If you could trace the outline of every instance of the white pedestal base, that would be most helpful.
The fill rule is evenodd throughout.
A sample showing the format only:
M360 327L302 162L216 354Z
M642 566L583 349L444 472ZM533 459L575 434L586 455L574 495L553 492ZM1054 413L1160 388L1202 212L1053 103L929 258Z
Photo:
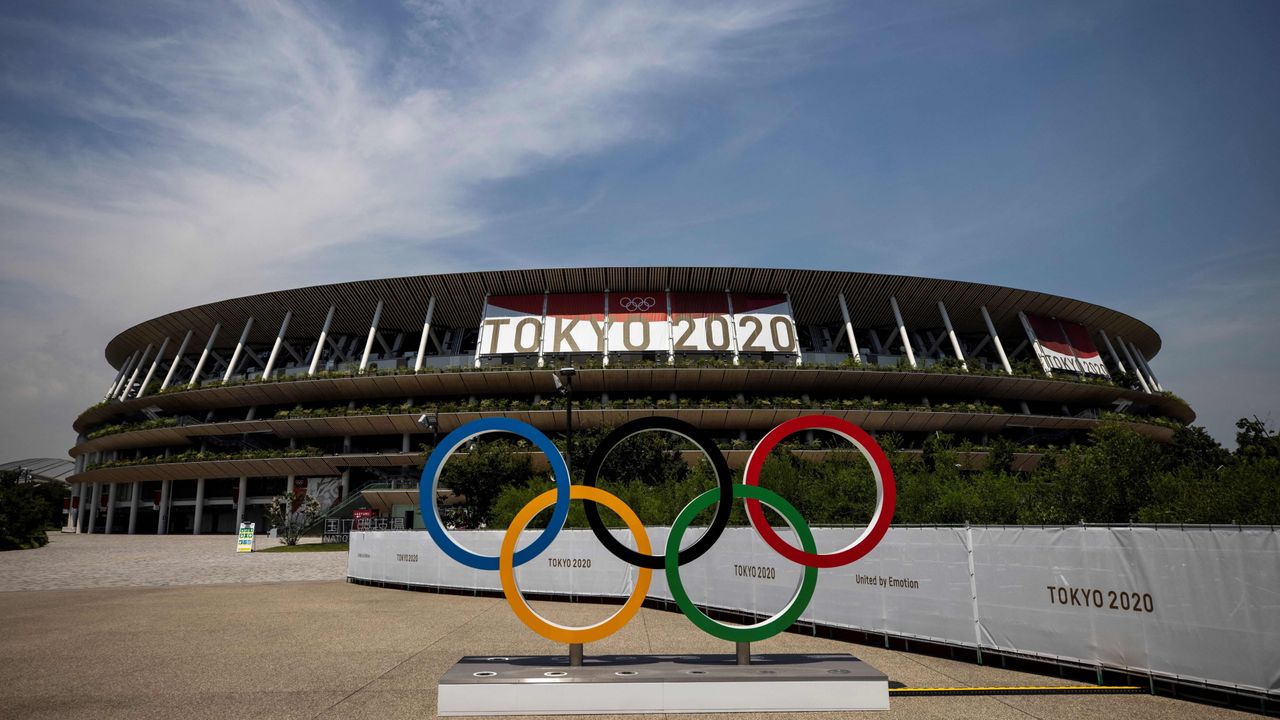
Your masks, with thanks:
M737 665L733 655L588 656L581 667L569 667L567 656L465 657L439 679L438 714L442 716L825 711L888 710L888 677L849 654L754 655L751 665Z

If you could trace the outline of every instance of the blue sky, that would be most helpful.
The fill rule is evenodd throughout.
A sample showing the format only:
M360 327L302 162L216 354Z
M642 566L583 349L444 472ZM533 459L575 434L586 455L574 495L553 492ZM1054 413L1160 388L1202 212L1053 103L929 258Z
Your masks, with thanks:
M0 457L61 456L72 443L71 419L99 398L113 375L100 354L110 336L140 320L201 302L304 284L416 273L554 265L667 264L792 266L930 275L1058 292L1135 314L1159 330L1166 345L1153 364L1164 385L1187 398L1219 440L1232 440L1234 418L1252 414L1280 423L1276 368L1280 282L1280 4L1273 2L632 3L367 3L325 3L6 3L0 12L0 364L6 411L0 422Z

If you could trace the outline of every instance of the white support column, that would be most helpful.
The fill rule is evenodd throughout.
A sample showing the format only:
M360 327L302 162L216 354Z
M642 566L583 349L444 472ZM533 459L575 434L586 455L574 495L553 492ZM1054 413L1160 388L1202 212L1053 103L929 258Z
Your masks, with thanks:
M86 532L92 534L97 521L100 498L100 487L99 483L93 483L92 487L90 500L91 502L90 507L88 527Z
M128 369L133 357L136 357L136 352L131 356L121 366L116 375L107 392L104 396L104 400L108 398L113 397L115 392Z
M87 483L76 483L77 486L72 501L71 513L74 515L73 521L74 533L78 534L82 532L81 527L82 514L85 508L84 501Z
M733 364L736 366L740 364L739 351L739 344L737 334L736 316L734 310L731 292L727 288L725 292L728 310L728 323L730 335L729 339L733 352ZM710 332L708 324L708 333Z
M1039 362L1046 376L1053 377L1053 374L1043 354L1037 337L1025 313L1020 311L1018 315L1034 354Z
M344 469L341 476L341 501L345 502L349 498L350 490L350 469Z
M1120 347L1130 366L1134 369L1133 373L1137 378L1144 392L1151 394L1153 390L1141 369L1138 365L1130 351L1128 344L1123 338L1117 335L1116 340Z
M105 526L104 530L105 534L112 534L112 529L114 518L116 503L118 483L112 483L108 485L108 503L105 521Z
M222 382L224 384L228 382L237 368L254 321L254 317L249 317L244 327L241 335L226 369Z
M314 376L317 370L321 353L324 348L335 312L335 306L331 305L328 311L317 340L313 354L309 366L308 376Z
M238 490L236 504L236 521L235 526L238 532L240 524L244 521L244 517L247 498L247 476L241 476L238 481Z
M171 383L193 335L193 330L188 330L175 355L172 362L160 387L160 391L166 389Z
M131 486L127 534L132 535L136 533L136 524L139 507L142 485L141 481L134 481Z
M361 360L358 371L362 373L366 370L371 352L375 339L384 305L383 299L379 299L374 312Z
M167 527L169 519L169 504L172 480L167 479L162 481L160 504L159 503L156 534L161 535L167 534Z
M423 366L427 348L435 306L435 299L433 295L429 300L428 306L425 314L422 329L422 333L415 358L414 373L420 372Z
M473 364L475 368L481 368L481 359L482 349L485 332L485 323L487 316L488 299L490 295L487 291L483 301L481 320L477 333L477 340ZM545 322L545 308L546 304L544 298L544 324ZM459 344L459 350L461 350L461 338ZM539 347L542 347L541 342Z
M92 529L91 521L92 515L92 507L96 502L95 492L96 484L92 483L87 483L82 494L81 507L81 521L84 533L90 533Z
M161 359L170 341L170 337L166 336L157 352L155 357L147 373L144 377L135 397L142 397L145 393L147 387L154 375L157 369Z
M607 368L609 364L609 331L610 313L609 298L610 296L608 288L604 292L604 298L603 317L604 329L602 335L602 351L603 353L602 366Z
M197 479L194 513L194 517L192 534L197 535L201 534L201 530L203 515L206 483L206 479L202 477Z
M940 299L938 306L946 330L956 358L961 361L963 369L967 371L968 367L949 316L944 303Z
M851 356L857 364L862 364L863 361L860 354L860 349L855 337L844 293L839 291L838 296L839 305L845 326L845 332L850 344L851 352Z
M153 344L148 344L144 350L139 360L136 364L129 378L119 393L118 399L122 401L126 399L136 380L143 364L149 356Z
M664 292L666 303L666 317L668 329L668 338L669 342L668 353L668 365L674 365L675 359L675 347L676 341L674 333L672 305L670 289L668 287Z
M281 347L285 341L285 337L292 314L292 310L287 310L268 358L266 365L263 370L261 377L264 380L268 379L275 366Z
M139 363L139 357L142 351L135 351L128 360L125 372L119 383L113 388L112 397L114 397L125 387L125 383L134 369Z
M897 325L897 329L911 367L916 369L918 366L914 354L910 337L909 336L895 296L890 296L891 306Z
M1147 360L1138 347L1134 343L1129 343L1133 353L1138 363L1144 370L1153 388L1158 392L1163 392L1164 389L1152 370Z
M545 345L547 313L549 302L549 291L544 290L544 295L540 318L537 367L541 368L545 367Z
M794 321L794 309L792 308L789 290L784 292L784 296L788 307L792 312L792 326L793 330L796 356L796 366L803 366L803 353L800 344L798 330L795 326Z
M1003 367L1009 375L1013 375L1010 363L1004 349L993 322L984 304L980 310L989 334Z
M211 332L201 355L195 367L190 380L188 384L188 388L194 387L200 380L201 373L215 342L220 330L220 323L216 323Z
M75 521L77 516L77 498L79 497L83 483L72 483L71 488L71 494L68 504L66 521L64 526L64 530L69 532L78 531L78 527Z
M1112 343L1105 331L1100 329L1099 334L1112 359L1121 373L1128 373L1126 366L1112 344Z

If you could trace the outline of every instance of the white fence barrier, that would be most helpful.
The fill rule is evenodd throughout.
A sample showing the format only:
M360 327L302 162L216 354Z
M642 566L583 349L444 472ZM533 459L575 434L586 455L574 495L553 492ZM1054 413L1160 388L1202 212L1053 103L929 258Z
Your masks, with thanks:
M1103 666L1263 693L1280 694L1280 532L1266 528L1089 527L952 527L944 528L893 528L870 555L848 567L820 571L816 594L801 620L821 624ZM802 571L775 553L749 528L730 528L704 557L683 567L681 577L692 599L699 604L769 616L788 603ZM347 576L359 580L420 586L501 591L497 573L464 568L439 550L426 532L352 532ZM544 594L613 597L628 596L638 570L611 556L588 530L566 530L539 556L516 571L523 591ZM496 554L501 531L453 532L454 539L478 553ZM814 528L819 549L833 549L849 541L850 529ZM671 600L663 572L654 571L649 597ZM653 548L663 548L668 528L648 529ZM614 533L631 548L635 542L621 529ZM529 530L520 547L534 538Z

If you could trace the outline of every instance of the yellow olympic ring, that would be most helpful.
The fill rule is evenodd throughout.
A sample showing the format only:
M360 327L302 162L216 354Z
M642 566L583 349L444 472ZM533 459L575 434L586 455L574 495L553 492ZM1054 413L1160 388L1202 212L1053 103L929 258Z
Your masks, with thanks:
M550 490L533 499L517 513L504 535L499 554L499 571L503 592L514 613L528 628L552 641L566 644L595 642L611 635L627 623L640 609L646 597L652 574L652 569L640 567L631 596L615 614L596 624L582 627L563 626L543 618L528 605L517 584L514 572L514 558L516 545L520 534L537 513L555 504L558 490ZM635 512L619 498L608 492L591 486L573 485L570 489L570 499L593 501L613 510L624 522L635 539L638 552L648 555L651 551L650 543L644 527Z

